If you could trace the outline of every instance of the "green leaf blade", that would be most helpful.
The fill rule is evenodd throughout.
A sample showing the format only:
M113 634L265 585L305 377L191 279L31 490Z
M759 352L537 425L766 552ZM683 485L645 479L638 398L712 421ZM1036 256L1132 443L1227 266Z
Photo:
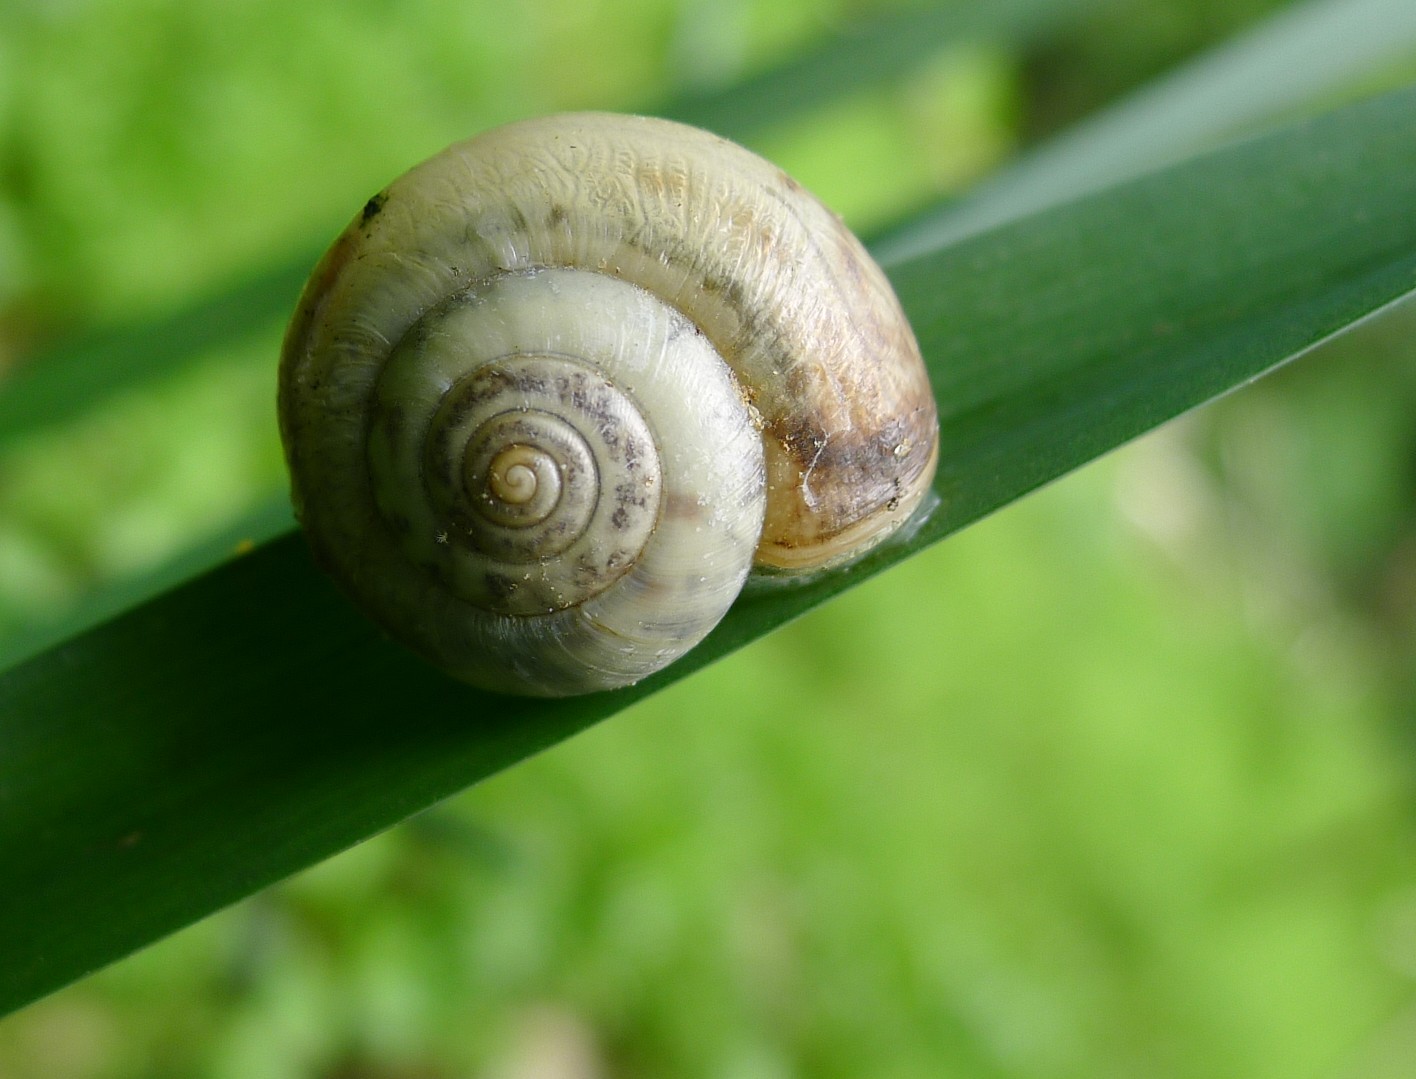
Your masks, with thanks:
M902 264L891 271L927 357L942 417L940 494L945 498L941 535L1294 356L1416 288L1416 234L1408 209L1413 196L1410 91L1345 111L1351 128L1327 118L1135 182Z
M0 957L0 1011L12 1008L341 849L675 681L939 538L1188 408L1254 377L1416 289L1416 92L1406 91L1197 160L897 266L892 273L930 363L942 419L941 508L914 535L849 568L798 587L763 590L739 603L708 640L676 666L628 691L558 702L499 699L458 686L383 639L314 573L298 535L287 536L0 676Z

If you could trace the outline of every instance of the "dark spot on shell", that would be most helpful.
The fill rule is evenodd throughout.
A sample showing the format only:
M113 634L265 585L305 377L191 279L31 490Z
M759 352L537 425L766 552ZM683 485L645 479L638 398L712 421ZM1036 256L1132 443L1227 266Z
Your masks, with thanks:
M565 208L558 204L554 204L550 209L547 219L548 226L554 227L558 227L565 223L568 219L568 214Z
M580 555L577 559L573 579L578 591L590 591L600 582L601 574L601 568L598 562L589 552Z
M363 209L361 219L361 224L367 224L380 213L389 198L385 192L380 192L368 200Z
M687 494L672 494L666 499L663 510L664 518L669 519L680 519L693 520L703 516L703 508L695 497Z
M624 506L619 506L611 516L610 524L617 530L622 530L626 528L629 520L629 514Z
M381 425L390 442L396 442L401 436L402 431L406 423L406 409L401 405L395 404L386 407L377 418L377 422Z
M860 429L849 432L837 432L828 439L810 418L786 416L771 426L771 432L803 475L809 476L812 491L823 501L819 533L825 536L878 510L898 508L901 494L931 462L932 432L909 416L903 424L889 424L885 435ZM905 453L896 452L901 445L911 446ZM776 542L789 545L779 537Z
M739 283L730 279L724 279L709 277L704 277L700 286L703 291L722 296L730 306L746 319L750 313L747 309L747 298Z
M645 489L643 484L632 478L616 485L614 495L617 505L624 508L635 507L641 509L646 507Z
M512 578L498 573L489 572L484 575L485 586L490 596L497 602L505 601L515 593L518 587L518 582Z

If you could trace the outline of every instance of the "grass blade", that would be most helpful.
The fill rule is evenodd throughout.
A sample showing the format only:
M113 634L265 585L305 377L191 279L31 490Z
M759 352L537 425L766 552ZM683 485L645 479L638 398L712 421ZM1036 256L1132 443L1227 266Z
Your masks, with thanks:
M902 261L968 235L1179 160L1301 109L1325 96L1343 93L1375 72L1416 55L1416 7L1403 0L1318 0L1285 10L1250 31L1207 52L1034 149L968 193L879 241L874 248L884 263Z

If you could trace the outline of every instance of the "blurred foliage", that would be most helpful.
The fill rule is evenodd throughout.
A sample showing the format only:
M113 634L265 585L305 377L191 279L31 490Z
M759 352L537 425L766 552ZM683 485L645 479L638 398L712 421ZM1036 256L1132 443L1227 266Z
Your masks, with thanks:
M0 1077L94 1079L135 1076L358 1079L640 1076L1408 1076L1416 1065L1416 910L1410 757L1416 640L1416 378L1411 316L1375 322L1314 363L1302 362L993 519L610 723L302 876L0 1023ZM169 0L14 0L0 9L0 362L93 321L126 321L330 234L385 179L456 137L511 117L569 107L649 107L683 90L731 84L881 5L696 0L178 4ZM254 327L250 344L63 429L35 435L0 459L0 630L43 618L94 585L164 559L282 483L270 406L278 326ZM1112 0L1087 22L1022 55L987 40L949 50L896 84L838 103L756 142L864 228L967 184L1006 155L1277 5L1213 0ZM82 501L50 494L54 470L92 477Z
M1030 88L1031 107L1026 118L1024 137L1033 138L1056 132L1161 71L1176 65L1205 46L1221 41L1283 5L1264 0L1186 0L1180 3L1148 3L1139 7L1112 0L1067 37L1024 58L1023 71Z

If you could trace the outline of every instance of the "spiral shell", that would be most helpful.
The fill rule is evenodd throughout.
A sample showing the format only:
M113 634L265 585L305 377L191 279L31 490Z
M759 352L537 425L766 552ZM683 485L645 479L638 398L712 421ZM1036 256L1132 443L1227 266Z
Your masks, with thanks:
M837 218L778 169L743 149L692 127L643 118L584 113L513 124L449 148L373 197L315 269L287 334L280 377L280 417L296 510L318 559L379 623L460 679L501 691L557 696L627 685L661 668L697 643L726 612L754 564L800 573L854 559L906 521L930 485L938 447L934 403L913 336L883 275Z

